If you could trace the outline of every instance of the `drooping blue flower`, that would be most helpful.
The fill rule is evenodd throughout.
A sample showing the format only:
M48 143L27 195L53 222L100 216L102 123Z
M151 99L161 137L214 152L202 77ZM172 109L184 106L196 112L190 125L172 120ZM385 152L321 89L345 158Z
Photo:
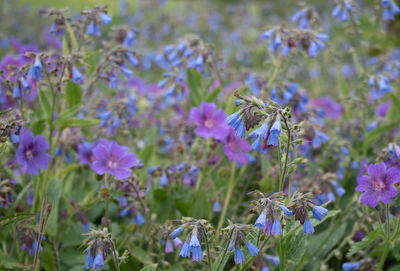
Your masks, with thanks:
M36 81L41 81L42 79L42 64L39 57L37 56L35 59L33 66L30 69L28 73L28 77L33 80Z
M93 262L93 269L102 269L104 265L104 260L103 255L101 252L97 254Z
M263 38L266 40L269 40L272 36L273 35L273 31L272 29L268 29L270 30L266 30L263 34Z
M274 256L266 254L268 255L265 256L266 260L268 260L269 261L276 266L279 266L280 260L278 256Z
M251 139L262 138L260 139L265 140L267 138L269 126L268 122L264 122L260 127L256 129L249 133L248 137ZM272 131L272 128L271 129Z
M233 246L234 242L233 240L230 240L228 248L228 251L232 251L233 250Z
M13 87L13 92L12 97L15 99L21 99L22 95L21 97L21 91L18 85L19 84L15 84L14 89Z
M322 144L327 142L328 140L329 142L329 136L326 134L318 130L315 130L315 136L312 141L312 147L315 148L319 148Z
M239 248L235 248L234 257L235 264L243 264L245 259L244 255L241 249Z
M139 64L139 60L131 53L129 51L126 55L128 61L132 67L134 67L138 65Z
M26 91L32 90L31 89L32 87L24 77L21 77L20 80L22 88Z
M286 206L282 205L279 205L282 211L288 216L292 215L293 213L293 212L289 210Z
M146 221L142 214L138 212L135 218L132 219L132 223L139 225L139 226L144 224Z
M101 34L100 27L92 21L91 21L88 26L86 32L86 34L94 36L101 36Z
M215 203L214 201L213 208L213 212L217 213L221 212L221 206L220 202L216 201Z
M90 247L89 247L86 249L87 255L84 265L84 269L86 270L90 270L93 266L94 259L90 252Z
M191 251L189 243L187 241L185 242L184 243L182 247L179 255L182 257L190 257Z
M163 173L160 179L160 182L161 186L165 187L166 186L168 185L168 177L166 173Z
M102 12L99 16L102 22L106 25L107 25L111 24L112 20L112 16L108 14L103 12L103 14Z
M309 218L308 218L304 221L303 228L303 233L306 234L313 234L314 232L314 228Z
M178 236L180 235L183 230L183 227L180 227L176 229L169 234L169 236L173 239L174 239Z
M259 249L259 248L249 241L247 241L246 245L249 252L252 257L253 255L253 257L258 255Z
M282 229L280 221L278 218L275 218L272 226L271 233L273 235L282 235Z
M76 67L72 67L72 80L74 83L81 84L83 81L82 75L81 74L77 68Z
M191 237L190 244L190 249L192 253L192 260L200 262L202 259L203 261L203 255L200 243L198 239L196 234L194 232Z
M255 227L260 228L258 229L263 230L266 226L266 213L264 212L263 211L257 219L255 223Z
M280 120L276 120L272 126L270 132L270 134L268 138L267 145L270 146L278 146L280 134L281 134L281 122Z
M361 262L353 262L355 263L349 262L345 262L347 263L343 263L342 268L345 271L356 271L360 268L361 264Z
M315 206L312 210L313 215L316 220L320 221L324 218L325 218L328 212L329 211L325 208L320 206Z

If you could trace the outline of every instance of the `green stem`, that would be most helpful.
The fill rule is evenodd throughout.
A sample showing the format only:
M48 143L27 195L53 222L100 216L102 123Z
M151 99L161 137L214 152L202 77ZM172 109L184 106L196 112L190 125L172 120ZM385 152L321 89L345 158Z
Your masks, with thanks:
M280 271L284 271L285 267L284 266L284 248L283 241L284 243L283 236L280 237L279 246L279 258L280 260L279 265L279 269Z
M235 160L232 164L231 169L230 179L228 189L223 208L218 224L218 229L221 229L223 225L225 218L227 210L230 200L233 190L233 189L235 185L234 181L236 166L236 162Z
M387 243L384 251L381 257L381 261L380 259L379 265L377 269L377 271L381 271L383 268L384 263L388 254L390 248L390 244L388 243Z
M280 178L279 191L282 192L283 190L284 180L287 170L288 160L290 147L290 143L291 133L285 117L283 117L284 123L286 128L287 134L286 152L284 165L282 174L281 174Z
M203 225L202 226L203 233L205 238L204 238L206 243L207 257L207 261L209 270L211 271L212 269L212 264L210 254L209 248L209 244L207 234Z
M386 213L386 228L388 239L389 241L391 236L390 231L390 209L389 204L387 204L385 205Z
M105 176L104 182L104 186L107 190L107 194L105 200L105 222L107 226L108 229L108 225L109 209L109 197L108 192L109 194L108 183L108 173L106 173Z
M229 236L228 241L224 250L221 261L219 262L217 267L216 270L217 271L219 271L219 269L226 255L227 251L229 247L230 241L232 237L234 230L235 229L232 229Z

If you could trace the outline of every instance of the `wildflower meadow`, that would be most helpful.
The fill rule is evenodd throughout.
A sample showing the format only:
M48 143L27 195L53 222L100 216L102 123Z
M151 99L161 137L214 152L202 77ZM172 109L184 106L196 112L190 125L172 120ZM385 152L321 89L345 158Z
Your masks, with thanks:
M305 1L235 0L59 0L3 0L0 6L0 270L65 271L91 270L136 271L234 270L239 271L329 271L400 271L400 48L400 2L396 0L309 0Z

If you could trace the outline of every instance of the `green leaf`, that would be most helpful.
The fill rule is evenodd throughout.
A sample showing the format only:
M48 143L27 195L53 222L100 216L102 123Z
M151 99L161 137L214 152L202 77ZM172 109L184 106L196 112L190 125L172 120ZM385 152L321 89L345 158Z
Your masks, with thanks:
M5 226L15 222L29 218L34 216L34 214L12 214L14 215L5 216L1 217L0 220L0 227L3 226Z
M56 265L57 267L55 256L51 248L47 245L45 245L43 251L40 255L41 259L41 266L47 271L55 271L57 270Z
M52 117L52 110L49 102L47 98L45 93L39 87L39 97L40 103L46 114L49 119Z
M52 210L49 217L46 229L48 229L47 230L51 236L57 236L58 228L59 206L59 202L62 194L63 188L63 183L62 181L57 179L52 179L54 180L50 180L47 193L49 203L52 205Z
M132 246L131 251L130 251L132 256L142 263L150 265L153 264L151 259L148 253L141 248L137 246Z
M63 49L63 55L65 56L69 55L69 48L66 36L64 35L62 39Z
M73 30L69 23L66 20L66 27L71 43L73 51L77 51L78 49L78 43L77 41Z
M376 230L369 233L359 242L356 243L352 246L347 254L347 257L349 257L353 255L364 248L370 244L380 236L381 232L381 230L380 229L376 229Z
M224 270L224 267L229 259L232 253L232 252L227 251L227 252L224 258L223 257L223 250L222 250L217 258L214 262L212 266L212 271L217 271Z
M10 255L7 255L1 252L0 253L0 270L21 270L23 269L30 270L32 266L32 264L23 264L19 263L16 259L12 258L10 258Z
M141 271L156 271L157 269L158 264L149 264L151 265L147 265L140 270Z
M395 94L391 93L390 96L392 100L392 104L389 109L389 111L387 115L389 120L393 121L398 119L398 117L400 114L400 100Z
M33 123L31 127L32 131L35 135L42 134L46 127L46 123L47 121L46 119L42 119L40 120L39 120Z
M85 127L96 126L100 124L100 120L94 119L68 119L61 122L60 123L61 129L64 129L70 127Z
M0 112L0 116L4 115L12 111L14 109L8 109L10 110L2 111Z
M201 102L201 101L205 100L203 98L203 78L201 73L193 69L189 69L187 72L187 78L190 97L191 106L199 106Z
M216 99L221 91L222 88L221 87L217 87L215 90L208 94L205 100L207 101L205 102L215 102Z
M292 261L296 263L297 262L302 258L306 251L307 244L308 240L307 241L307 236L301 232L297 232L294 236L291 237L288 243L287 248L288 248L286 253L287 257L287 259Z
M364 143L364 148L368 148L370 146L374 145L380 135L392 129L393 129L397 128L400 124L400 120L393 122L384 126L378 128L372 131L366 135Z
M82 97L82 90L80 85L72 82L71 80L68 80L66 84L66 99L70 106L71 107L75 106L81 103Z
M55 122L58 124L66 119L70 119L72 117L81 109L81 105L79 103L77 106L71 107L59 115L58 116Z

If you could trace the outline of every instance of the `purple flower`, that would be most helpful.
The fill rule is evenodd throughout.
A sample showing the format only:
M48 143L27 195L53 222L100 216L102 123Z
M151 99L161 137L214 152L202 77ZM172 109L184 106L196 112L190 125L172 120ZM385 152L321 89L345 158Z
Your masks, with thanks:
M174 251L173 248L172 244L171 239L167 238L165 248L165 252L166 254L171 253Z
M96 160L91 164L91 169L95 171L97 174L102 175L107 172L115 176L117 180L125 179L130 177L131 173L130 168L134 166L138 165L136 156L132 153L129 153L129 149L125 146L121 146L114 141L100 140L96 146L93 150L93 154Z
M231 127L229 133L225 139L226 145L224 146L223 151L231 161L236 161L243 165L247 163L247 159L246 152L250 152L251 148L247 141L240 138L235 135L235 130Z
M389 204L393 198L397 196L398 192L397 188L393 185L400 182L400 172L397 168L393 167L387 169L386 165L383 162L376 165L370 164L368 168L368 175L362 175L357 178L358 185L355 190L359 192L364 192L361 198L361 203L369 206L375 208L381 200L384 204Z
M313 100L312 104L319 109L321 109L325 114L327 118L332 119L336 119L340 118L344 110L344 106L334 101L332 98L328 97L323 97L318 99Z
M190 116L189 121L192 124L198 124L196 131L197 134L202 137L207 138L213 137L219 140L223 140L227 135L229 131L225 123L226 115L223 110L217 110L215 104L211 103L202 102L200 105L200 109L198 108L192 108L190 112Z
M78 151L77 158L78 160L81 164L86 165L91 164L94 160L96 158L94 158L91 144L85 141L84 142L78 145Z
M31 131L26 131L20 135L20 144L16 152L16 158L18 163L26 168L26 172L29 174L38 175L39 173L39 169L47 169L48 164L51 160L51 156L47 152L49 148L49 145L45 138L41 135L35 137Z

